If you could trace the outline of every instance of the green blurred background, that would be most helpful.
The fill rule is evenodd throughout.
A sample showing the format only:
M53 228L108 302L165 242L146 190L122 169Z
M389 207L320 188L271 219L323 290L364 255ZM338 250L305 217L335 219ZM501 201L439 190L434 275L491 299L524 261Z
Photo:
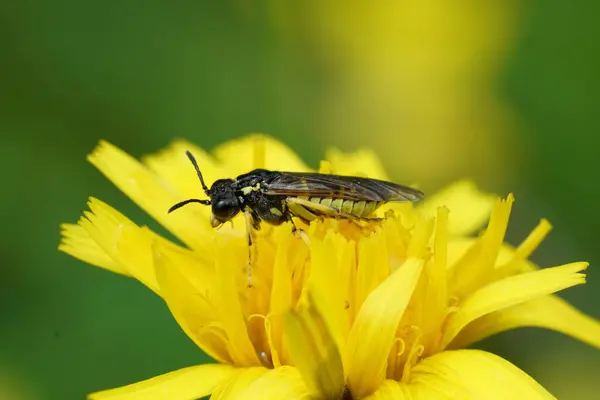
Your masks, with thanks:
M588 284L562 294L587 314L600 317L600 289L597 200L600 196L599 127L600 53L597 48L599 3L592 1L419 1L368 3L335 1L321 8L316 0L294 5L282 2L219 2L142 0L90 2L59 0L52 2L3 2L0 6L0 166L4 188L1 203L0 252L1 262L0 399L81 399L89 392L122 385L207 360L178 327L163 302L137 282L86 265L57 251L60 223L76 221L89 196L98 196L140 223L155 224L84 160L99 139L106 139L136 156L159 150L176 137L187 138L207 148L249 132L266 132L286 141L315 167L329 145L351 150L361 146L374 146L391 174L400 181L418 181L428 193L463 175L475 178L481 187L502 194L514 191L517 199L509 232L509 241L517 244L542 217L548 217L556 229L532 258L544 267L583 259L591 262ZM561 335L530 328L500 335L481 344L516 363L562 399L593 399L599 390L600 352Z

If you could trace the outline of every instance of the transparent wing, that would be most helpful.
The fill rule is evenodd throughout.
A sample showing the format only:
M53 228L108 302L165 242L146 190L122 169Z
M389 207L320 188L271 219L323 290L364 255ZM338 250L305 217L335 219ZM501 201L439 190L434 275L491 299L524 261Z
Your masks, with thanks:
M415 189L389 182L380 180L358 177L313 173L280 172L275 178L264 185L266 194L294 196L305 196L339 198L357 201L379 201L394 202L417 201L424 197L423 193Z

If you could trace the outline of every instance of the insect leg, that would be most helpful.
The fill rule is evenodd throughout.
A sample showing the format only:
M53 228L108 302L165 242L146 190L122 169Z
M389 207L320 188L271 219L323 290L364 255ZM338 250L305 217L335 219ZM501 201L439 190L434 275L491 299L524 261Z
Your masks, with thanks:
M285 199L289 212L303 221L308 224L312 221L316 219L320 219L321 217L313 213L302 205L296 200L302 200L294 197L289 197Z
M244 212L245 221L247 234L248 244L248 254L247 277L247 287L249 288L253 287L252 282L253 251L253 236L252 234L255 222L251 212Z
M302 229L297 228L291 216L290 216L288 220L292 225L292 234L295 236L299 237L304 241L307 246L310 246L310 241L306 232Z

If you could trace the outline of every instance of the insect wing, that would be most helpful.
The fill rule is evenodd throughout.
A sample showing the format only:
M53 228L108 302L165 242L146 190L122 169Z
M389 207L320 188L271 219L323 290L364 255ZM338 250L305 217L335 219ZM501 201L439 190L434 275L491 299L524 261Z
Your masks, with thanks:
M282 172L274 179L266 184L266 194L294 196L304 196L338 198L356 201L380 201L393 202L416 201L423 198L423 193L411 188L385 181L359 177L312 173L302 173Z

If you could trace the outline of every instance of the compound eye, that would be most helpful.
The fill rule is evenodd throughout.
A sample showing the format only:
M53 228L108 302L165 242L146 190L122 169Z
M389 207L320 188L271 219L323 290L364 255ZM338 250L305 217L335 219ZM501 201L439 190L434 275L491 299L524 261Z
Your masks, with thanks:
M221 221L226 221L233 217L239 211L237 202L235 198L233 199L223 199L219 200L213 204L212 209L213 214Z

